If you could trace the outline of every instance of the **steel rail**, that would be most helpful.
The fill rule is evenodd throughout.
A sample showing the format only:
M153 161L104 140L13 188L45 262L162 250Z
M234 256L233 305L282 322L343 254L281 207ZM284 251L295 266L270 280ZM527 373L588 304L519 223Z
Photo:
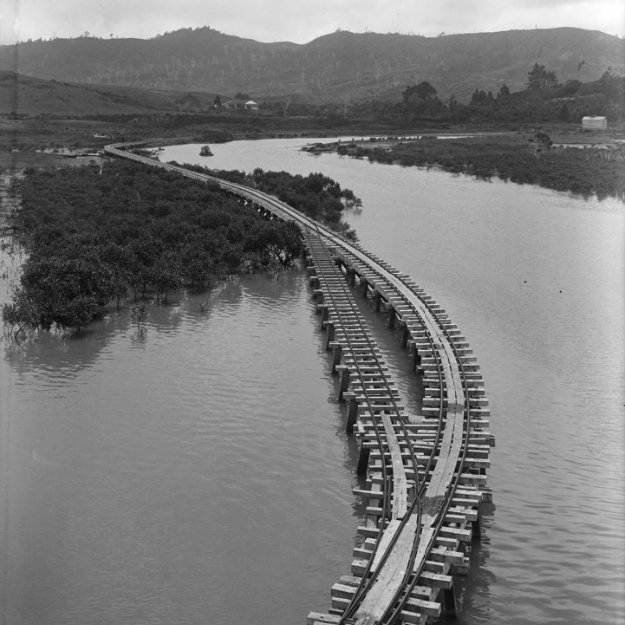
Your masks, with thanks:
M398 619L405 604L408 600L424 568L427 555L431 550L440 529L444 522L444 517L453 497L458 484L468 449L467 445L471 429L471 414L469 402L470 391L467 382L465 367L454 341L439 319L435 311L431 310L429 304L422 300L424 305L438 324L447 339L447 343L453 352L455 366L458 367L464 393L463 441L450 487L446 489L445 496L437 516L436 529L432 534L428 545L424 551L425 555L417 570L413 570L415 557L419 546L419 540L415 541L404 583L389 606L380 622L389 624L393 624ZM410 288L401 277L395 276L399 282L403 282L405 287ZM411 303L401 293L399 294L406 303ZM450 354L445 353L451 366ZM436 451L437 443L433 447L433 451Z
M377 573L369 577L384 529L384 522L378 530L378 539L369 559L361 580L349 605L341 617L341 622L346 622L352 612L359 604L362 597L375 580ZM384 501L387 501L388 491L388 473L385 460L387 446L382 437L373 407L371 407L371 417L376 437L381 454L384 489ZM406 436L412 452L413 469L415 473L415 484L418 485L418 466L414 451L408 438L406 429L402 419L400 417L399 422ZM341 281L341 288L350 304L351 309L358 316L360 312L354 301L351 293L345 284ZM382 376L392 404L398 416L400 416L400 410L394 397L386 376ZM384 562L388 557L399 535L398 531L386 551L382 556L378 568L379 572ZM362 384L368 404L372 406L360 369L360 365L355 360L355 367ZM374 346L367 333L365 325L360 321L359 322L370 348ZM316 233L323 248L328 250L320 230L316 228ZM377 365L381 367L380 361L372 349L371 353ZM336 296L330 291L329 296L334 301ZM415 501L418 501L418 496L415 496ZM409 516L407 512L405 517Z

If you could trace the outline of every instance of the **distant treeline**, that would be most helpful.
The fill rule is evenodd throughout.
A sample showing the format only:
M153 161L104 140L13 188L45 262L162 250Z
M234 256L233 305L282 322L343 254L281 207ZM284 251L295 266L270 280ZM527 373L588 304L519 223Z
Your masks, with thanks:
M368 121L394 128L420 127L461 124L535 124L547 122L579 123L582 117L588 115L606 116L611 123L625 120L625 78L608 68L599 80L583 83L578 80L569 80L561 85L553 72L537 64L528 73L527 88L513 93L504 82L495 93L476 88L468 102L461 102L453 95L443 99L439 96L435 85L426 81L405 87L400 101L380 100L376 99L316 105L304 102L292 102L289 107L289 114L314 116L321 126L331 127L344 125L348 121ZM282 104L275 102L261 105L261 110L279 114Z
M109 302L148 293L164 298L169 292L187 285L205 286L213 275L287 267L302 251L301 233L295 224L264 219L250 207L224 193L216 186L190 180L177 174L120 161L113 161L104 165L41 171L31 170L16 184L22 205L12 216L15 234L26 244L29 254L12 302L3 307L3 320L14 328L83 327L99 315Z

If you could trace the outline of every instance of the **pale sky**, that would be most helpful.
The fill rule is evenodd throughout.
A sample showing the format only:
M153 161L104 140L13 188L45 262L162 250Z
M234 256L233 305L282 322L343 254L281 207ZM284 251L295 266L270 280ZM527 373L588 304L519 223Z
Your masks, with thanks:
M5 44L21 40L58 37L75 37L87 31L92 35L147 38L184 27L209 26L224 33L266 42L283 41L306 43L317 37L338 30L411 33L432 37L444 32L448 34L571 26L600 31L621 37L625 36L625 1L619 0L286 0L0 0L0 43Z

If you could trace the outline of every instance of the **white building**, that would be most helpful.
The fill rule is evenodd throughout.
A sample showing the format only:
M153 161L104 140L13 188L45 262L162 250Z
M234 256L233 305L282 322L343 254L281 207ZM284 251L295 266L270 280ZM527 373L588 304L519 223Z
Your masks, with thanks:
M582 130L607 130L607 121L606 117L602 116L584 116L582 119Z

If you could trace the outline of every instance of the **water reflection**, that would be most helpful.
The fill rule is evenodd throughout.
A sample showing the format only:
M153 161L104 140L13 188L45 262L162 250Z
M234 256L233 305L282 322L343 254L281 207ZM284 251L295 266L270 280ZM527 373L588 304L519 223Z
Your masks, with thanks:
M318 401L333 394L333 380L314 340L317 321L303 275L295 269L277 281L255 276L226 284L218 294L189 295L171 306L151 308L147 339L140 345L133 343L128 311L112 314L79 340L48 336L15 352L7 349L0 363L2 381L11 391L2 395L2 456L7 519L0 537L7 560L7 618L11 625L34 622L84 623L98 612L112 622L231 622L234 606L241 604L239 589L243 575L247 599L236 611L237 619L273 623L277 604L291 623L311 609L323 610L328 601L329 581L344 572L350 556L354 528L352 499L349 495L353 477L347 466L345 441L336 437L337 403Z
M144 334L140 335L131 320L130 301L118 308L110 308L104 316L79 332L71 331L42 331L34 334L25 340L13 340L7 335L0 337L6 362L20 375L31 372L48 377L50 382L74 379L101 358L110 358L108 347L113 338L121 336L128 337L136 347L143 347L153 337L163 334L176 334L183 323L198 328L207 322L216 307L227 306L234 314L245 294L260 298L260 304L267 306L267 300L273 302L295 292L290 279L268 279L261 275L247 280L244 287L240 278L235 277L217 282L214 287L201 293L189 291L169 295L167 303L160 303L153 300L144 300L148 313Z

